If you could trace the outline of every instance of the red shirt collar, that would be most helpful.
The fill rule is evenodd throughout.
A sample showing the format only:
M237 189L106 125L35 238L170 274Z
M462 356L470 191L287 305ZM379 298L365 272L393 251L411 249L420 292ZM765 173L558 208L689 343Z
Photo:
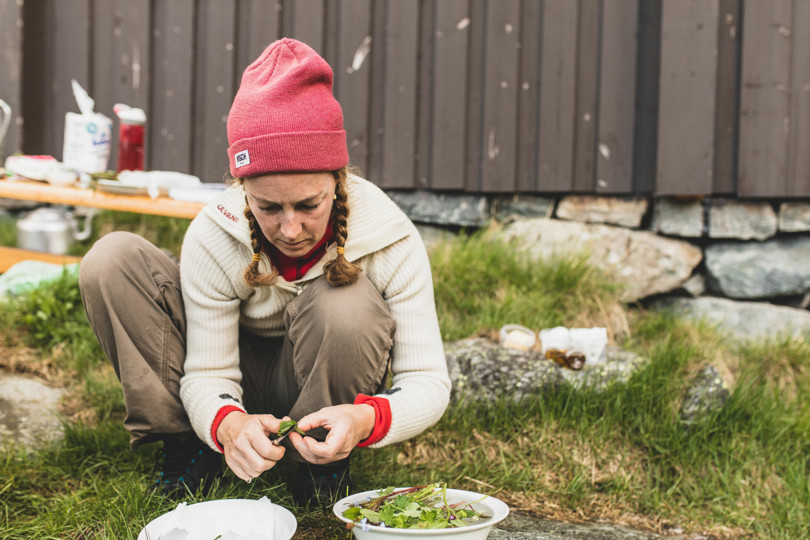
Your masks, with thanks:
M306 273L310 269L323 257L329 244L333 239L331 223L330 221L322 238L307 254L297 258L285 255L270 243L269 253L272 263L279 273L286 281L291 282L302 278Z

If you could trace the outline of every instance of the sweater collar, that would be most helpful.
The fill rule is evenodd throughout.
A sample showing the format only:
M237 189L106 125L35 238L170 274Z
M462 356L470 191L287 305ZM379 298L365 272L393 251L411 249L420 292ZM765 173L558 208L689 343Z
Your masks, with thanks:
M284 254L273 245L269 244L268 252L273 265L281 276L287 281L291 282L302 278L306 273L312 267L325 255L327 248L333 238L331 223L329 223L323 236L319 242L306 254L300 257L291 257Z

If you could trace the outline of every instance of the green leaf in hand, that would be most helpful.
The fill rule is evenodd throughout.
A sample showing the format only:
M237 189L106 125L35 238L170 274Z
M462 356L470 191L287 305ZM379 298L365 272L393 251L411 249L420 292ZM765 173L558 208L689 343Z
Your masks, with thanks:
M297 427L297 422L292 420L284 420L286 421L281 421L280 426L278 433L278 437L283 437L287 435L292 431L298 433L303 436L305 436L306 432Z

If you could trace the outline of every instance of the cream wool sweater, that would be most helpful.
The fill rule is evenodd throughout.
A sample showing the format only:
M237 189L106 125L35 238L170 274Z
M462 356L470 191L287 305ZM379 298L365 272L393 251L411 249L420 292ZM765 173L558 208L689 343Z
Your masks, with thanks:
M323 258L298 281L288 282L280 277L274 286L253 288L245 284L242 274L252 257L248 224L243 212L246 202L243 188L236 184L206 206L192 222L184 239L181 260L181 282L187 320L187 351L180 391L182 400L196 434L215 450L210 430L217 413L224 405L242 405L241 373L239 367L239 326L261 336L280 336L284 333L283 316L287 304L310 282L323 274L323 265L335 257L335 245L331 246ZM390 429L383 439L371 446L379 447L410 438L437 422L445 410L449 399L450 385L435 307L429 261L420 235L410 220L379 188L359 177L350 176L347 187L350 210L345 256L358 265L384 298L397 325L392 352L393 387L401 390L389 395L379 395L389 401L392 418ZM264 254L260 263L264 272L270 271L270 261ZM239 398L239 404L221 395Z

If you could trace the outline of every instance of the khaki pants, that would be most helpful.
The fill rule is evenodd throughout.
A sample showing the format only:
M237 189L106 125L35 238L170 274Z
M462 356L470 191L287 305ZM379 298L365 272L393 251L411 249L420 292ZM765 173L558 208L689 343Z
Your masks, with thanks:
M179 389L185 355L186 322L180 285L179 265L168 255L141 237L127 232L113 232L101 238L84 258L80 268L79 285L90 325L122 384L126 409L125 427L130 431L132 448L170 434L183 436L193 431L179 396ZM323 407L353 402L358 393L375 394L383 385L396 325L382 297L366 277L362 276L355 284L337 288L330 286L323 277L318 278L287 306L284 318L285 336L272 338L258 336L241 329L239 341L244 406L249 413L270 413L278 417L287 415L296 420Z

